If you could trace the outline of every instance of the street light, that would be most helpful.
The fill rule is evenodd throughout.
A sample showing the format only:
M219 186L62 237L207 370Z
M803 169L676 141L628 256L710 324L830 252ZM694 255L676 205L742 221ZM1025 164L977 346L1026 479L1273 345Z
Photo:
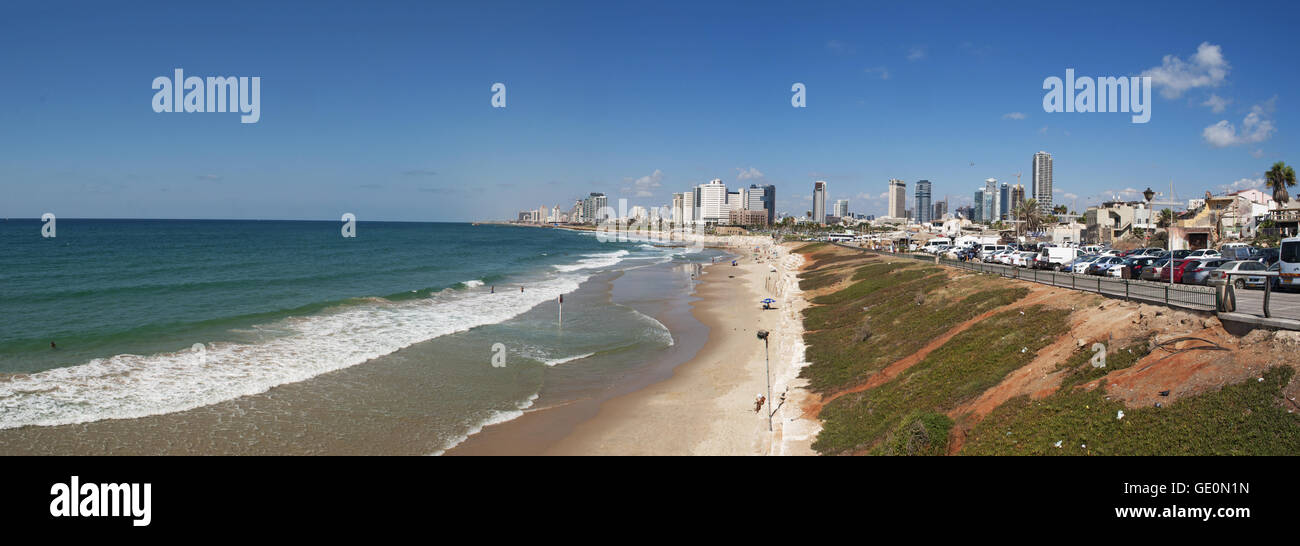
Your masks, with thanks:
M771 411L772 405L771 391L770 374L770 362L768 356L768 344L769 332L765 330L757 330L757 338L764 341L765 349L765 377L767 384L767 403L769 408L768 415L769 432L773 431L771 419L773 411Z

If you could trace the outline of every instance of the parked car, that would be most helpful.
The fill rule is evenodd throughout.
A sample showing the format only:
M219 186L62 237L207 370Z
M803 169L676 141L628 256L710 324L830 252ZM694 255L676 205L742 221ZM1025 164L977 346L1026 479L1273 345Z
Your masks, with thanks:
M1110 268L1116 266L1122 266L1124 259L1117 256L1102 256L1088 266L1086 273L1093 275L1106 275Z
M1141 278L1143 270L1148 268L1156 261L1155 257L1148 256L1126 257L1121 268L1113 268L1109 273L1113 276L1122 277L1125 269L1129 270L1127 278L1137 279Z
M1232 273L1266 272L1267 268L1258 262L1249 260L1239 260L1225 263L1211 273L1210 282L1216 284L1230 282L1234 288L1241 289L1252 287L1263 288L1268 277L1260 276L1228 275Z
M1277 264L1279 259L1279 253L1278 249L1270 248L1265 248L1263 249L1258 249L1258 255L1255 259L1260 262L1270 266Z
M1192 251L1185 257L1189 259L1214 258L1219 258L1223 257L1219 251L1212 249L1201 249Z
M1226 245L1220 249L1220 256L1224 259L1229 261L1246 260L1258 261L1260 250L1245 244L1232 244Z
M1086 255L1080 257L1072 262L1063 267L1062 271L1072 273L1081 274L1085 272L1088 265L1099 258L1099 256L1093 255Z
M1160 282L1170 282L1171 269L1174 283L1180 283L1184 267L1193 260L1184 259L1182 260L1174 260L1171 268L1167 261L1162 267L1160 273Z
M1300 237L1289 237L1281 240L1279 251L1279 274L1281 278L1281 286L1292 289L1300 288Z
M1229 261L1222 259L1209 259L1207 260L1198 260L1194 263L1186 266L1182 278L1182 282L1186 284L1207 285L1212 272Z
M1033 251L1022 251L1013 254L1011 260L1011 265L1022 268L1033 268L1037 258L1037 253Z

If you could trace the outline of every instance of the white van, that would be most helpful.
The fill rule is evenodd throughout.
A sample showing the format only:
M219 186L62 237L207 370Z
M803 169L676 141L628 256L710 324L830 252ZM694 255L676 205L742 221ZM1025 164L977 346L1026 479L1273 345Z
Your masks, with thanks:
M1007 250L1009 248L1005 245L991 244L984 244L979 246L979 255L980 259L986 262L992 262L992 257L995 253Z
M1084 254L1083 250L1078 248L1062 247L1044 247L1039 254L1039 258L1037 262L1038 267L1052 269L1057 271L1061 271L1065 265L1070 263L1077 259Z
M1294 289L1300 288L1300 237L1282 238L1278 262L1280 277L1280 287Z
M952 245L952 240L945 237L940 237L931 239L920 249L924 252L932 254L936 253L942 247Z

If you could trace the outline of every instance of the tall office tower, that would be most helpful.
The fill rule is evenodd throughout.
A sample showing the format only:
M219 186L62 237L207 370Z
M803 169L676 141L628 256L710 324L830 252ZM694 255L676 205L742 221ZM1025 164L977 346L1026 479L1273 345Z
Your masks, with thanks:
M984 209L982 216L985 222L991 223L997 220L998 200L999 196L998 189L998 184L995 178L989 178L985 180L984 195Z
M934 203L933 208L933 219L937 221L942 219L948 212L947 207L947 200Z
M695 226L697 217L695 202L696 204L696 192L693 190L683 193L682 225L687 226Z
M923 224L929 223L933 220L931 204L931 182L927 180L919 180L916 185L915 198L916 222Z
M891 179L889 182L889 188L888 192L889 204L887 215L892 218L905 218L906 214L905 199L905 182L898 179Z
M724 183L719 179L714 179L709 182L698 186L699 204L699 216L701 222L707 224L711 223L716 224L725 223L729 217L729 210L727 206L727 191Z
M1044 214L1050 214L1052 210L1053 182L1053 159L1050 153L1040 151L1033 156L1032 169L1032 197L1037 200L1040 211Z
M825 181L818 181L814 182L813 199L812 221L815 223L825 223L826 215L826 208L827 190Z
M1008 183L1001 183L999 195L999 209L998 218L1004 220L1009 218L1010 201L1010 188Z
M673 193L672 196L671 221L675 224L682 224L684 220L684 193Z
M980 188L974 192L973 203L973 216L970 220L977 223L983 222L983 218L985 207L984 189Z
M586 223L597 224L609 217L609 210L602 210L607 208L607 197L604 193L598 192L593 192L583 201L583 218Z
M743 195L744 189L740 191L727 191L725 195L726 199L726 203L724 209L727 213L729 219L731 210L743 210L745 205L745 198Z
M767 213L768 225L773 225L775 222L775 185L766 185L760 186L752 184L749 189L749 210L762 210Z
M849 218L849 199L839 199L834 202L833 215L840 218Z
M1016 184L1011 188L1010 196L1009 215L1014 215L1014 211L1025 201L1025 190L1024 186L1020 184Z

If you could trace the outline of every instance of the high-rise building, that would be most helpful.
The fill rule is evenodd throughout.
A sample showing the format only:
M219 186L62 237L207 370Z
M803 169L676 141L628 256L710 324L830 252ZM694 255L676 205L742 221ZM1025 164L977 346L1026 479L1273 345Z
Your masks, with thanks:
M817 223L825 223L826 215L826 210L827 190L825 181L817 181L814 183L813 198L812 222Z
M710 224L718 224L725 223L729 218L729 209L727 205L727 192L725 184L719 179L714 179L709 182L698 186L696 191L699 198L698 216L701 223Z
M974 192L973 201L973 216L970 220L978 223L984 221L985 202L984 189L980 188Z
M684 203L685 201L683 193L672 193L671 218L672 223L680 225L684 222Z
M833 215L840 218L850 218L849 209L849 199L839 199L834 202Z
M583 201L583 218L586 223L597 224L605 220L610 216L607 207L607 197L604 193L598 192L593 192Z
M1016 184L1011 188L1010 195L1010 199L1008 217L1013 217L1015 212L1023 203L1025 199L1025 190L1024 186L1020 184Z
M1050 153L1040 151L1033 156L1032 169L1032 197L1036 199L1040 211L1044 214L1050 214L1052 210L1053 182L1053 159Z
M996 221L997 217L999 193L997 180L993 178L989 178L985 180L984 195L984 205L983 218L985 222L991 223Z
M931 207L931 182L927 180L918 180L915 192L915 208L917 216L916 219L917 223L925 224L933 221L933 210Z
M934 203L933 208L933 220L940 220L948 213L947 206L947 200Z
M771 185L767 185L759 186L752 183L748 190L748 210L762 210L767 212L767 222L770 226L775 223L775 186Z
M888 194L889 202L887 216L894 218L904 218L906 214L905 196L906 192L905 187L906 185L904 181L897 179L891 179L889 182L889 189Z
M1008 183L1001 183L999 195L999 207L998 218L1001 220L1005 220L1009 218L1010 200L1010 188Z

